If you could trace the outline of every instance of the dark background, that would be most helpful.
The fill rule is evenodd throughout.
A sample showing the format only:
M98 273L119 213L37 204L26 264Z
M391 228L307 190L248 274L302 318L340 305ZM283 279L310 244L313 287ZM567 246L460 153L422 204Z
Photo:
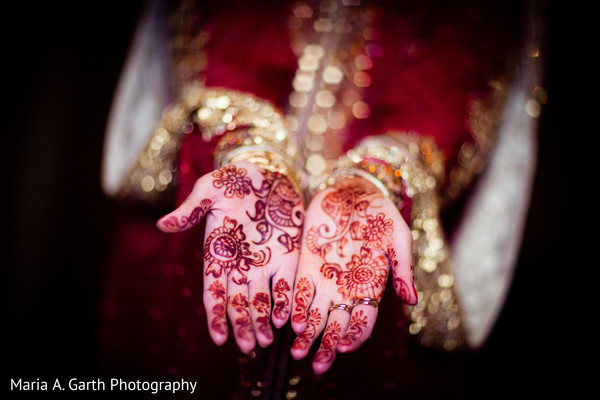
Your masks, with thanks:
M3 297L6 313L2 321L4 375L1 384L8 391L11 378L95 377L95 348L96 300L102 284L105 250L111 226L113 204L103 196L100 186L100 169L105 123L117 80L142 1L105 1L88 4L48 2L3 5L4 19L15 23L2 26L3 49L2 132L0 183L2 190L2 246ZM475 398L489 398L489 392L509 397L517 392L538 397L562 390L576 390L580 383L567 373L579 366L571 356L577 354L576 337L586 324L575 318L572 311L578 308L578 282L586 265L573 258L573 247L585 233L572 223L586 218L571 183L581 172L576 159L581 152L565 110L573 99L570 93L573 83L565 78L573 56L570 11L548 3L545 9L546 28L544 57L546 61L544 86L550 95L540 120L538 170L523 245L508 301L487 344L475 358L476 372L467 391ZM568 213L578 209L577 218Z

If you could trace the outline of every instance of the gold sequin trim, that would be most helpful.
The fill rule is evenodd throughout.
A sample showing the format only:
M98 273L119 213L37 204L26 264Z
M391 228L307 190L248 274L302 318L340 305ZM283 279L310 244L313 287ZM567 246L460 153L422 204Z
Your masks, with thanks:
M138 158L135 167L131 170L123 189L128 195L147 200L154 200L172 184L176 173L175 159L182 136L193 131L194 126L198 126L204 140L208 142L215 137L236 131L248 133L243 137L234 135L230 135L220 140L215 151L215 164L218 165L225 154L241 146L254 145L270 146L274 151L292 159L296 153L296 144L290 137L281 113L269 102L250 94L219 88L207 88L195 81L184 88L181 101L164 111L160 126L153 135L148 145ZM165 171L170 171L170 181L160 181L162 175L169 175Z
M166 108L163 112L162 119L124 178L117 197L140 200L154 204L167 204L172 198L173 189L177 178L176 159L182 135L191 131L193 127L189 120L186 96L186 86L198 87L204 84L204 73L207 63L207 57L205 46L211 36L203 29L202 16L195 0L182 0L176 10L169 16L168 23L169 33L171 37L169 44L171 61L173 67L174 91L185 98L182 102Z
M480 97L472 99L468 105L468 127L473 136L473 141L468 141L462 144L458 153L455 166L449 172L448 184L444 194L446 198L444 202L456 199L473 180L478 175L483 171L487 159L496 139L498 128L508 95L507 79L489 81L491 92L487 97Z

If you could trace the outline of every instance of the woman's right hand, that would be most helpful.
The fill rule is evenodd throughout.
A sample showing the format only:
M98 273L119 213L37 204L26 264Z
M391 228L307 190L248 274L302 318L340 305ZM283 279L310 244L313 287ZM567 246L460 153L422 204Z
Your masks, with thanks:
M201 248L204 255L204 304L208 319L208 328L213 341L220 346L228 337L227 316L232 324L234 338L242 352L249 353L257 343L263 347L272 343L273 335L270 320L278 329L287 322L291 308L292 287L298 262L304 210L301 196L283 175L265 170L250 162L240 162L227 165L199 178L189 196L177 209L157 221L157 227L164 232L173 233L190 229L206 217L205 241ZM271 313L271 301L273 297L275 307Z

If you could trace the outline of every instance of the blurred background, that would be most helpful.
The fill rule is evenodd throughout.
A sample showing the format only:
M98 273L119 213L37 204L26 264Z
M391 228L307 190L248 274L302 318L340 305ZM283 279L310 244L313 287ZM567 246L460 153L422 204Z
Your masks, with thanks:
M0 182L2 189L2 246L3 298L7 314L2 324L5 371L4 390L8 390L10 378L51 379L58 377L95 377L95 330L98 317L96 303L103 280L105 253L111 227L113 206L100 189L100 169L105 125L114 90L142 2L107 0L82 7L79 3L43 2L37 4L12 2L4 10L4 19L15 23L3 26L2 150ZM568 138L571 126L566 113L572 83L563 78L569 65L564 55L570 51L572 43L567 35L571 13L556 2L546 5L545 86L549 96L540 120L538 167L530 213L514 281L501 316L487 344L474 358L467 392L473 398L488 398L489 391L509 396L517 390L533 395L553 393L559 388L574 389L578 385L564 374L564 366L573 367L572 361L563 358L575 352L570 335L575 326L572 316L575 280L573 273L582 269L574 263L572 245L582 232L576 230L567 211L575 209L578 194L568 188L578 172L576 143Z

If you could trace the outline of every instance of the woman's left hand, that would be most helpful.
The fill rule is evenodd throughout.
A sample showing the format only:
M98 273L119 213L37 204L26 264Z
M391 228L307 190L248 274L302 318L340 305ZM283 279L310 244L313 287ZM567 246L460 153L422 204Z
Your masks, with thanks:
M417 304L417 295L413 283L412 256L412 235L393 202L365 178L357 177L344 179L315 195L306 211L303 237L298 270L295 283L292 316L292 328L298 336L292 345L291 354L296 360L305 357L316 339L324 329L323 337L313 362L313 368L316 373L323 373L332 366L337 352L347 352L357 350L371 334L377 317L379 301L382 297L391 266L394 288L399 296L408 304Z

